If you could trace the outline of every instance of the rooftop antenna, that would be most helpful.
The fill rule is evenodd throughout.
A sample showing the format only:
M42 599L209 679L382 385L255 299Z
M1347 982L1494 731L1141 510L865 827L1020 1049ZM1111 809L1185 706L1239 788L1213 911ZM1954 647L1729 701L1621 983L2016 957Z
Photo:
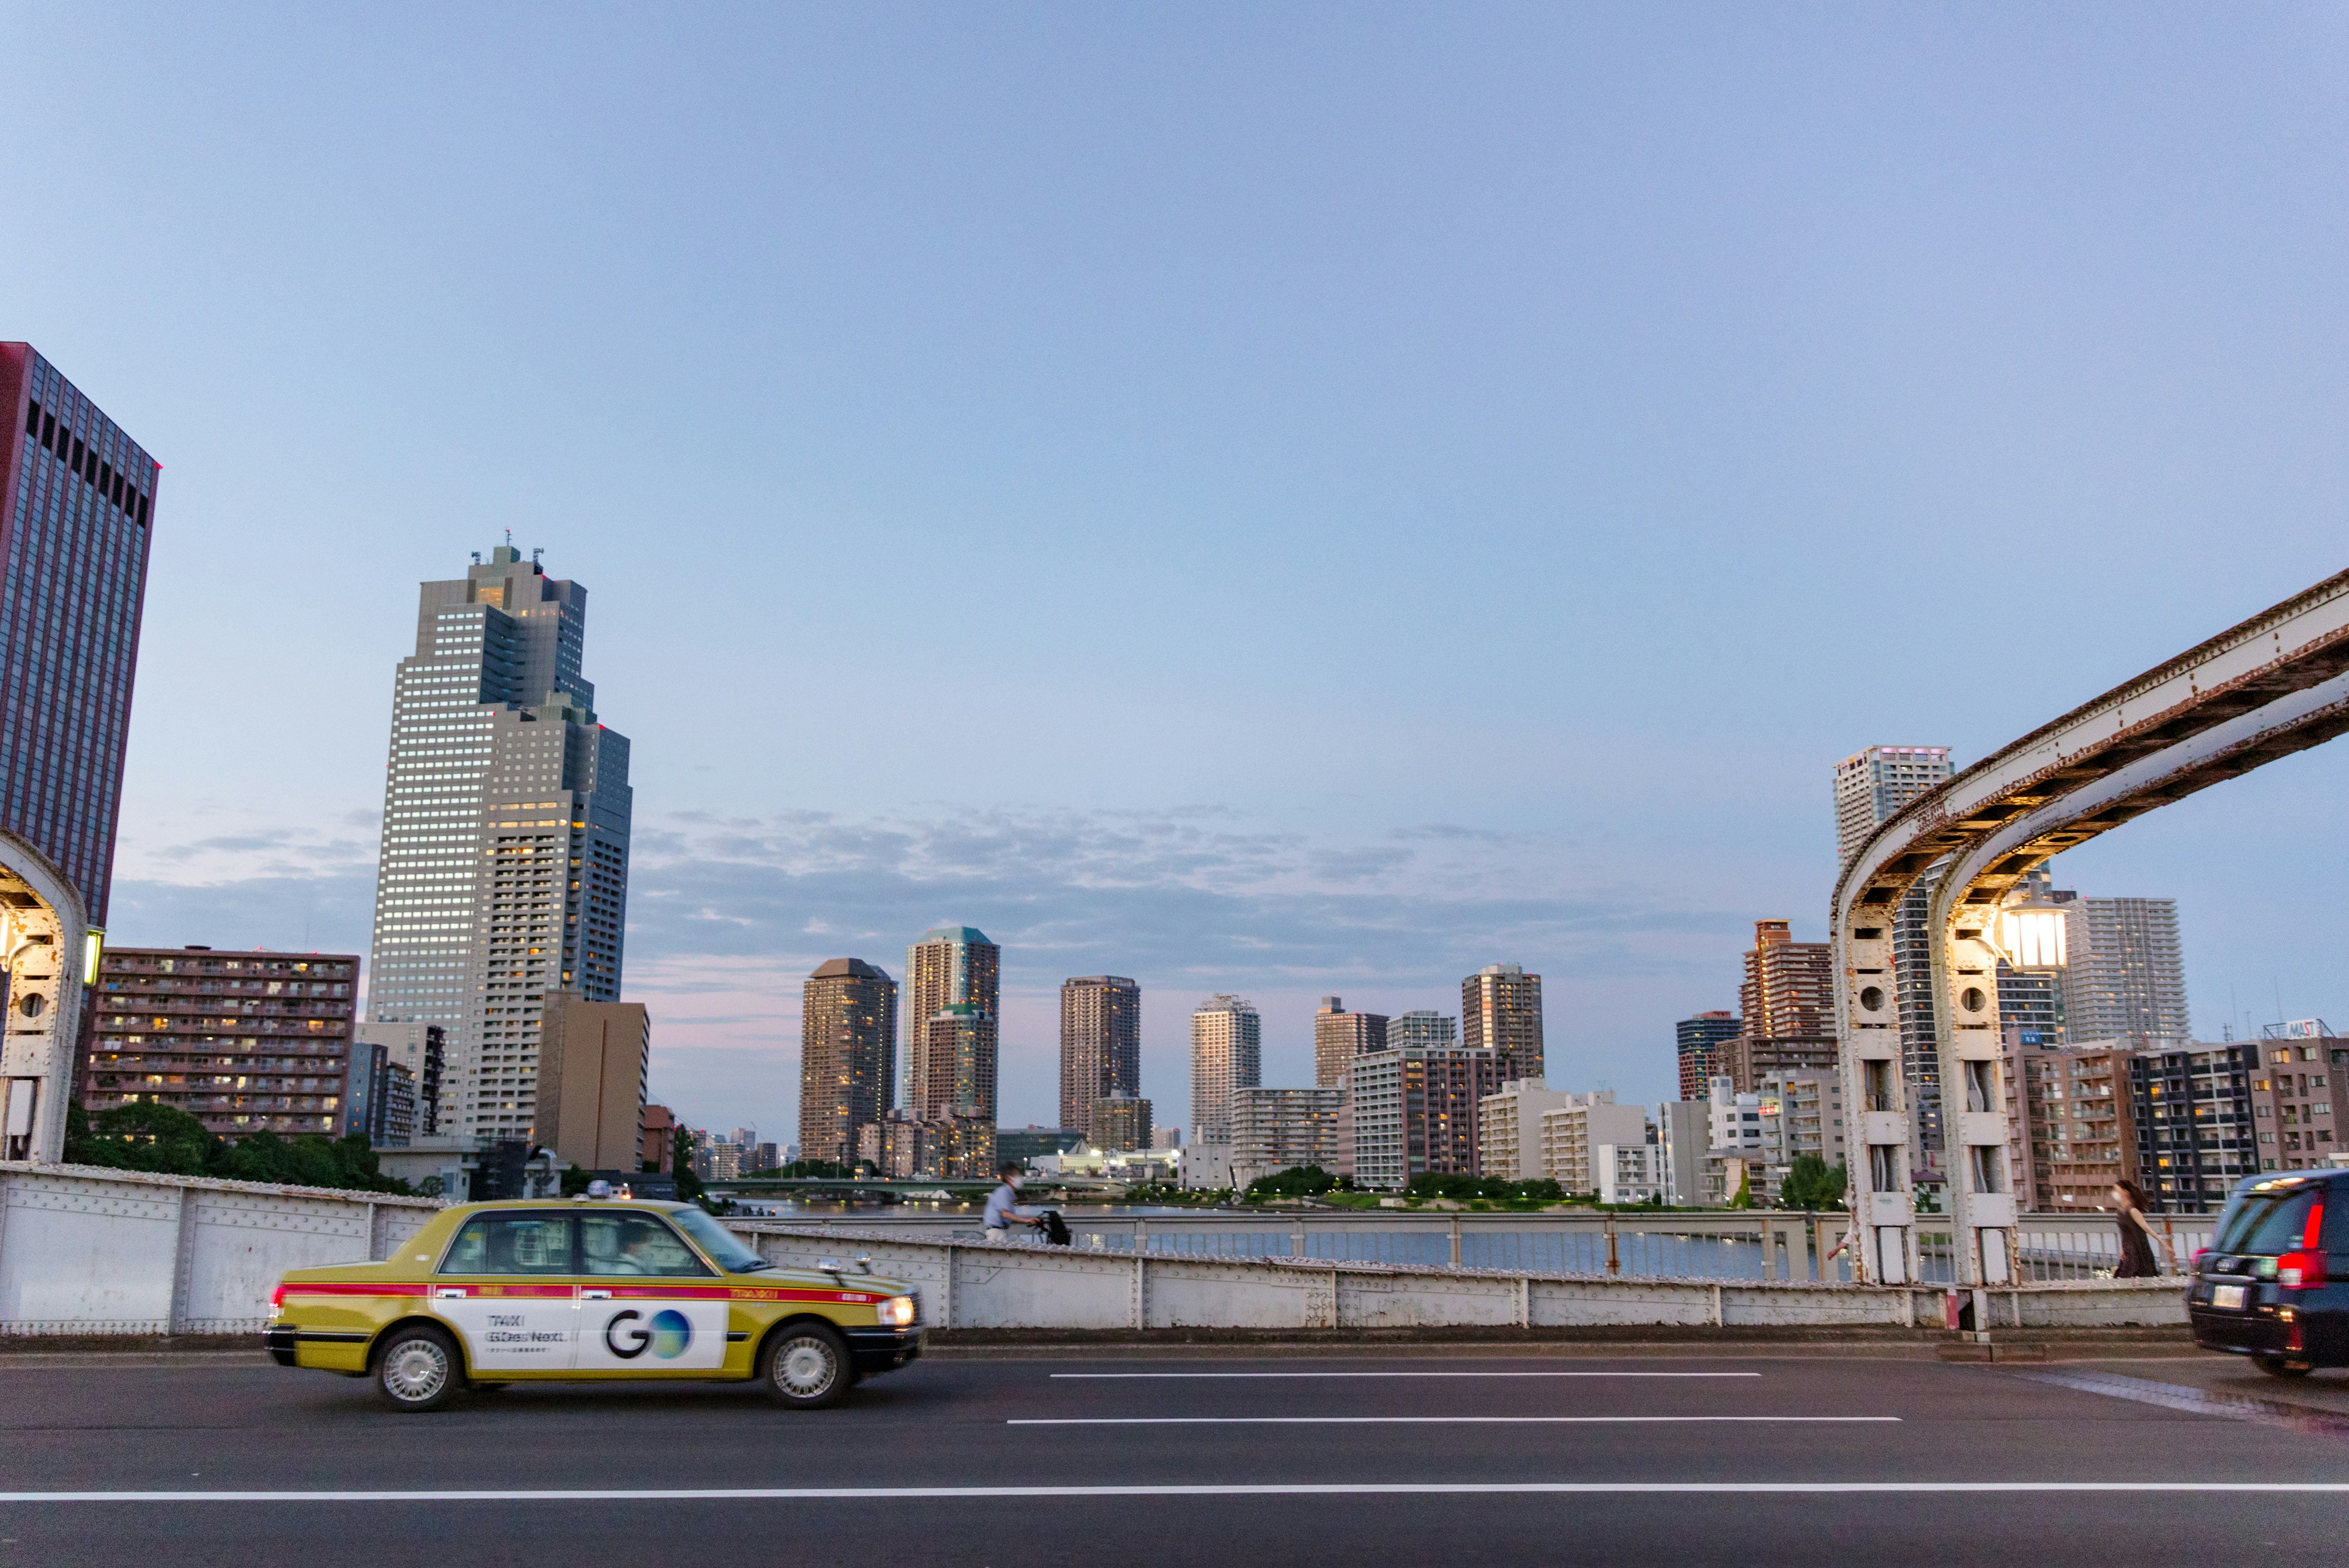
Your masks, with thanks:
M535 569L539 565L543 547L534 547L533 551L533 563Z
M471 553L472 564L478 566L481 562L481 553L477 550Z
M512 548L512 532L509 527L503 531L506 546Z

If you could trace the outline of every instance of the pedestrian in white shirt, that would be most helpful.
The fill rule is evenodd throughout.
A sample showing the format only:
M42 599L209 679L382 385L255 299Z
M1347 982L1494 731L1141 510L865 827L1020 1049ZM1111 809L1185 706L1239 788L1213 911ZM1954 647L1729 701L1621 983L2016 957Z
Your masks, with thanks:
M1019 1175L1022 1168L1018 1162L1005 1161L998 1168L1001 1182L987 1199L984 1211L985 1239L989 1243L1008 1243L1010 1238L1009 1226L1014 1223L1030 1227L1041 1226L1043 1220L1017 1213Z

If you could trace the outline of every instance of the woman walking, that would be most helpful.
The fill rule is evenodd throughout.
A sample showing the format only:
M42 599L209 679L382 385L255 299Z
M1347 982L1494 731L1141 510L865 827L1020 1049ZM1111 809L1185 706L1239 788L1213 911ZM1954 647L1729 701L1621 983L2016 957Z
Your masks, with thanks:
M2118 1213L2120 1234L2120 1256L2114 1278L2156 1278L2164 1272L2155 1257L2153 1243L2160 1240L2152 1228L2146 1214L2147 1196L2134 1182L2120 1179L2108 1189Z

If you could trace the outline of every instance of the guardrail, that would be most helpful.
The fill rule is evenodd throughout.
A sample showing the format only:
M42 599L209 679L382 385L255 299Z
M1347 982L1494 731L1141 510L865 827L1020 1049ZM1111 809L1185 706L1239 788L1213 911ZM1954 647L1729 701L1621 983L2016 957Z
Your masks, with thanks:
M384 1258L443 1205L433 1199L68 1166L0 1162L0 1334L256 1333L265 1325L269 1295L285 1270Z
M1844 1213L1765 1210L1533 1213L1422 1212L1315 1210L1249 1214L1217 1211L1166 1216L1087 1215L1082 1209L1063 1209L1074 1248L1084 1251L1223 1258L1278 1258L1425 1267L1459 1267L1633 1279L1744 1280L1835 1282L1850 1279L1847 1258L1833 1255L1848 1220ZM2116 1267L2119 1231L2108 1214L2051 1214L2023 1217L2016 1249L2023 1283L2091 1279ZM975 1243L984 1239L976 1215L860 1213L776 1217L792 1226ZM1947 1231L1934 1231L1929 1217L1920 1229L1920 1284L1947 1284L1954 1276ZM2162 1222L2181 1262L2209 1241L2209 1218L2178 1216Z
M1206 1328L1321 1330L1413 1327L1685 1326L1945 1326L1941 1290L1816 1282L1573 1275L1464 1267L1376 1264L1305 1256L989 1243L916 1237L908 1224L877 1231L738 1220L730 1223L773 1262L796 1269L866 1259L874 1272L911 1282L921 1294L924 1321L936 1327L1094 1330ZM2177 1282L2092 1280L2020 1285L1982 1293L1983 1328L2137 1326L2184 1323L2183 1295Z

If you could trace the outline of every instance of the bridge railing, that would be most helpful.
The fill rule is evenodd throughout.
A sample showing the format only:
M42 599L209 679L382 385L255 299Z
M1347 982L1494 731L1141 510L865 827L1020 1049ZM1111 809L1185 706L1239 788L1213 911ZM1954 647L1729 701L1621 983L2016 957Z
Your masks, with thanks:
M1851 1278L1847 1258L1833 1255L1848 1221L1841 1212L1754 1211L1529 1214L1304 1210L1257 1214L1208 1213L1161 1216L1089 1215L1081 1210L1062 1210L1076 1250L1194 1258L1271 1258L1654 1279L1840 1282ZM2108 1276L2119 1259L2119 1231L2108 1214L2026 1215L2018 1229L2020 1278L2034 1283ZM985 1239L977 1216L852 1214L777 1216L780 1224L968 1242ZM1954 1277L1948 1230L1934 1231L1929 1218L1920 1232L1921 1283L1947 1283ZM2170 1231L2181 1262L2208 1242L2208 1217L2182 1217L2157 1223Z

